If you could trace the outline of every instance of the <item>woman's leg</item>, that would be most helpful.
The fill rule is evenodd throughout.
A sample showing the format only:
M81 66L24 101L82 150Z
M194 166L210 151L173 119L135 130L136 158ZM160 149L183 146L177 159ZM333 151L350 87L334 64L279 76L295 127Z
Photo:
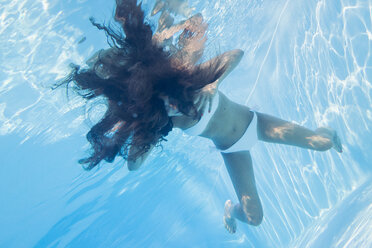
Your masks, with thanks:
M234 205L229 199L225 205L225 213L224 220L227 230L233 234L236 230L236 225L235 218L243 222L256 226L262 222L263 212L260 200L257 191L255 182L251 156L249 151L240 151L242 152L226 153L221 153L223 158L240 203Z
M278 118L268 115L260 113L257 113L258 121L257 130L259 139L266 142L277 143L291 145L300 147L310 149L321 151L325 151L333 147L335 149L339 152L342 152L342 146L338 136L336 132L329 128L319 128L314 131L290 122L282 120Z

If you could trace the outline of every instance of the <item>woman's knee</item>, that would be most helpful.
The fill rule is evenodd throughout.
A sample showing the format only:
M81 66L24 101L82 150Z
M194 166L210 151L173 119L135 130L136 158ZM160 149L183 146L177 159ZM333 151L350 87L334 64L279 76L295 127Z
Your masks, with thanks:
M261 224L263 219L263 210L259 199L254 199L251 197L247 196L243 196L241 202L242 209L244 213L245 217L247 223L254 226L257 226Z
M326 151L333 147L333 143L331 139L331 138L324 135L314 135L306 138L309 146L311 148L318 151Z

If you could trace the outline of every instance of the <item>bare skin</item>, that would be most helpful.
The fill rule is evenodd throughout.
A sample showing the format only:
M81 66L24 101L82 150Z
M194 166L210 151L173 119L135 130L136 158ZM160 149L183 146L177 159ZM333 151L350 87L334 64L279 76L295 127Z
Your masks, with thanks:
M225 204L224 225L230 233L236 233L236 219L254 226L258 226L262 222L263 212L255 181L251 155L248 150L231 153L221 153L228 172L239 200L238 204L233 204L231 200L227 200ZM333 148L342 153L342 146L336 132L329 128L319 128L314 131L281 119L261 113L257 113L257 134L260 141L284 144L320 151L324 151ZM223 150L227 149L239 140L251 123L254 114L248 107L236 103L227 98L223 93L219 92L220 96L219 104L213 116L200 136L212 140L217 148ZM175 33L182 29L189 29L197 34L198 40L194 41L185 40L183 48L174 58L175 62L183 66L194 64L200 58L203 47L206 26L202 25L201 15L195 15L186 21L173 26L167 25L154 35L154 42L161 44L168 40ZM205 86L201 91L195 102L199 112L210 111L212 100L221 82L236 66L240 61L244 52L240 50L232 50L206 62L200 66L206 70L217 60L221 61L221 66L226 65L226 71L215 83ZM181 114L168 104L165 97L166 107L175 127L184 130L193 126L199 121ZM135 161L128 161L128 170L138 170L152 149ZM135 148L131 148L130 153L135 152Z
M224 224L227 230L231 233L236 232L236 219L254 226L258 226L262 222L263 212L255 182L251 156L249 150L231 153L221 153L240 203L234 204L230 200L226 201L225 206ZM259 140L266 142L285 144L320 151L325 151L333 147L339 152L342 152L342 147L336 132L328 128L320 128L314 131L284 120L268 115L261 113L257 113L257 131ZM224 150L230 147L241 138L247 128L248 128L253 117L253 112L247 107L236 103L227 98L222 92L219 92L220 96L219 106L210 121L206 128L200 136L212 140L217 148ZM194 119L183 115L181 116L172 116L174 127L184 130L189 128L198 122ZM226 62L232 65L236 65L242 54L239 50L234 50L219 56L225 56ZM141 158L135 162L128 162L129 169L138 169L144 158ZM209 86L202 93L206 99L210 97L213 87ZM210 102L206 100L199 107L199 111L206 111ZM215 85L216 88L225 76L235 67L231 65L227 71Z

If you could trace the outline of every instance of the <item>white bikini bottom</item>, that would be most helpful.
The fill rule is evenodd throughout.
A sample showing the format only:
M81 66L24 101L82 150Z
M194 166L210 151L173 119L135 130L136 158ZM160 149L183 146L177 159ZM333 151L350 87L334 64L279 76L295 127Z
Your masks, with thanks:
M238 141L233 144L232 146L227 149L223 150L217 149L222 153L231 153L241 151L245 151L249 150L255 145L258 140L257 131L257 116L256 112L253 112L253 118L251 122L245 132Z

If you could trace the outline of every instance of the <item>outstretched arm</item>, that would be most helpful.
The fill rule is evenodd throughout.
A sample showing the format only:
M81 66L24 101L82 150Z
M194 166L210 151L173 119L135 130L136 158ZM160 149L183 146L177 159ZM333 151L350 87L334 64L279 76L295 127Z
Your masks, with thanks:
M234 49L234 50L229 51L215 57L205 62L200 65L201 69L203 69L207 70L214 64L219 63L220 67L225 67L225 71L224 72L221 76L216 82L214 82L216 89L219 85L230 73L239 63L243 57L244 53L242 50L238 49ZM209 85L205 86L208 87Z
M199 94L195 101L198 111L201 109L204 110L207 106L209 111L211 111L213 98L216 93L218 88L220 84L234 68L238 65L244 54L243 50L235 49L224 53L200 65L200 69L205 70L209 70L214 64L218 64L220 68L219 69L225 67L225 71L223 73L216 81L212 83L207 85L201 89Z
M164 29L160 32L154 34L153 38L153 42L161 46L165 46L168 45L172 54L172 60L175 66L188 67L195 65L198 62L202 55L204 50L204 46L207 39L205 35L208 25L204 21L202 15L198 13L188 19L177 24ZM171 38L178 32L182 31L178 37L177 46L173 45Z
M183 21L179 23L166 28L160 32L156 32L153 36L153 41L160 45L166 40L172 37L173 35L182 30L186 27L186 21Z

